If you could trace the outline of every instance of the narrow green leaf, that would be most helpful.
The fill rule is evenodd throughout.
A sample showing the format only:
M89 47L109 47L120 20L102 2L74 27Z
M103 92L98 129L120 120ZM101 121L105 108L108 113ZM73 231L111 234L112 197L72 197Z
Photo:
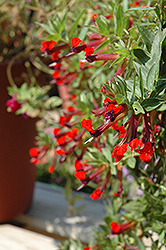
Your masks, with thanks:
M50 34L53 35L54 33L54 31L46 24L40 23L38 22L34 22L37 24Z
M155 7L136 7L132 8L128 8L130 9L126 10L125 14L126 13L130 11L137 11L135 10L141 11L146 10L144 11L149 10L150 11L155 9Z
M138 246L140 249L141 250L146 250L145 246L139 237L135 234L134 236L137 242Z
M70 9L68 6L64 14L64 15L61 20L59 32L61 34L65 29L65 23L67 15Z
M108 84L104 84L104 85L108 91L111 91L109 92L114 93L113 89L111 88L110 87Z
M123 56L121 56L118 58L110 64L109 68L113 67L115 65L119 64L123 61L125 57Z
M48 17L47 16L48 23L50 27L53 32L58 32L57 25Z
M95 18L96 24L98 25L99 29L103 35L108 36L109 36L109 32L108 25L104 22L99 19L100 18Z
M135 114L138 115L140 113L144 114L145 112L143 108L139 102L137 101L135 101L132 106Z
M104 48L110 44L110 39L109 38L105 41L98 47L97 48L95 51L96 52Z
M102 35L102 31L101 33L100 29L95 26L87 26L88 28L97 34L98 34Z
M115 32L120 38L121 36L123 31L124 25L124 16L123 9L121 5L120 5L116 8L115 9L114 18L115 28Z
M154 83L156 75L156 72L157 64L155 61L149 70L146 78L146 85L148 90L151 91L152 91L153 87L154 87Z
M140 86L141 98L143 101L144 95L144 89L142 76L141 69L140 67L140 75L139 73L140 81Z
M126 100L127 103L129 103L127 96L127 84L125 80L124 81L123 77L119 76L115 76L114 79L120 84L121 88L121 92L124 96Z
M115 79L119 82L121 82L124 88L124 90L125 92L127 88L127 84L126 81L122 78L124 77L118 76L116 76Z
M82 16L85 12L87 10L84 9L79 15L73 24L73 25L70 30L70 39L72 37L75 30L78 24L78 23Z

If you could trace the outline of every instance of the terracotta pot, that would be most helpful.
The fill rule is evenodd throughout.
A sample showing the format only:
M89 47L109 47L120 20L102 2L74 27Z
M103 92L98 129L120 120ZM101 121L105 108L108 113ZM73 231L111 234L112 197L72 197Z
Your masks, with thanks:
M0 112L1 116L0 127L0 140L1 144L0 155L0 222L4 222L11 219L16 216L22 213L28 209L32 201L35 179L36 181L36 167L30 163L29 150L34 144L34 137L36 133L35 128L35 121L30 119L25 120L22 116L17 116L14 114L6 112L6 101L10 98L7 93L7 86L9 86L8 80L6 74L6 65L1 63L0 66L1 97L0 100ZM13 66L12 70L13 76L18 77L24 68L20 63L15 66Z

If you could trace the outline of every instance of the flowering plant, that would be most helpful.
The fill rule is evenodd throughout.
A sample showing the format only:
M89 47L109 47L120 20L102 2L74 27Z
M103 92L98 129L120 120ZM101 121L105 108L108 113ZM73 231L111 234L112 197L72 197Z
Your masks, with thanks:
M145 237L149 237L151 241L151 249L161 249L166 243L166 227L165 212L166 190L165 186L166 126L166 59L165 55L166 47L166 3L162 1L156 2L136 1L132 2L124 1L117 1L107 2L96 3L96 12L86 12L85 8L81 13L78 6L71 6L63 13L48 19L48 25L39 23L49 34L41 44L41 51L44 57L50 58L49 65L52 70L52 80L48 84L51 89L58 84L59 90L64 86L68 87L70 93L69 97L62 106L62 113L58 122L46 115L48 110L54 108L55 100L51 102L46 91L41 94L28 99L28 104L32 102L35 108L34 101L39 107L35 116L41 115L43 119L38 125L39 132L35 147L30 150L31 162L37 165L46 157L50 163L48 172L53 173L58 161L62 164L70 165L74 162L73 174L80 182L79 190L87 185L91 185L95 189L90 196L93 200L105 197L109 200L108 215L104 220L105 224L101 226L102 230L96 233L95 242L88 247L78 244L83 250L92 249L146 249ZM21 96L21 88L11 87L10 92L13 97L7 104L11 111L21 114L32 116L26 107L27 103ZM137 196L131 193L133 189L133 181L125 185L126 175L131 176L137 184ZM32 88L27 88L25 92L32 91ZM33 87L37 94L38 86ZM153 238L155 232L158 239ZM45 105L49 101L52 105ZM62 245L60 249L66 249Z

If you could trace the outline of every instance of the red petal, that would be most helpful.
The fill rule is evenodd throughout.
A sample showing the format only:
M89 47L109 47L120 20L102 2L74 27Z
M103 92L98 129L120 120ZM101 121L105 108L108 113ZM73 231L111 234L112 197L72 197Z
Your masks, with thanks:
M79 38L77 37L73 37L75 38L72 38L71 43L72 47L76 47L74 48L78 47L78 45L83 41Z

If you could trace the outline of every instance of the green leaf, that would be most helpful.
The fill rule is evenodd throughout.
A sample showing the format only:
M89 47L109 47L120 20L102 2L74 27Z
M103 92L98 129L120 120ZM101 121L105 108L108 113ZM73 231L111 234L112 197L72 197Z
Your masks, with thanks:
M118 104L119 105L124 102L124 96L120 94L116 94L115 98Z
M143 204L141 200L136 200L134 201L130 201L126 203L123 205L123 209L124 209L130 212L131 211L133 211L135 213L142 214L142 213L144 210L146 206L146 205Z
M46 41L50 41L53 40L57 42L61 40L61 35L59 34L53 34L55 35L50 35L43 39Z
M141 73L144 84L144 87L147 88L145 85L148 72L148 69L142 65L141 65L138 63L134 61L133 64L134 67L136 71L138 76L140 75L140 70L141 68Z
M78 36L80 39L84 40L86 36L88 31L88 27L83 27L80 32Z
M104 48L110 44L110 39L109 38L105 41L98 47L97 48L95 51L96 52Z
M166 101L163 100L158 98L148 98L146 99L142 102L142 104L143 108L148 112L152 110L154 110Z
M166 111L166 104L160 104L162 105L158 107L157 110L158 111L163 112L161 111Z
M74 32L77 27L78 23L82 16L85 12L87 10L84 9L79 15L73 24L70 30L70 39L72 37Z
M59 31L60 35L65 29L65 24L67 15L70 9L68 6L64 14L64 15L61 20Z
M111 163L112 161L111 152L109 148L102 148L102 152L105 158Z
M98 28L95 26L87 26L87 27L97 34L103 35L102 34L102 33L99 28Z
M133 53L139 60L144 66L145 64L150 58L147 54L143 49L137 48L139 49L133 49Z
M154 82L157 77L158 77L159 71L160 60L161 56L162 48L162 34L160 28L155 36L154 40L152 44L151 51L151 59L146 63L146 67L149 69L146 80L146 84L149 90L150 91L151 91L154 85Z
M149 30L149 29L142 26L137 25L137 27L142 39L146 46L149 52L151 51L152 44L155 36L154 33Z
M124 26L124 16L123 9L121 5L119 5L116 9L115 7L114 18L115 28L115 32L117 35L117 36L121 37L122 35L123 30Z
M125 57L123 56L121 56L118 58L110 64L109 68L113 67L115 65L119 64L123 61Z
M47 16L48 23L52 31L57 32L58 32L58 30L57 26L54 21L53 21L48 17Z
M120 93L124 95L125 98L127 103L129 103L127 96L127 84L125 80L124 81L123 77L119 76L115 76L114 79L116 80L120 87L121 91Z
M54 33L54 31L46 24L40 23L38 22L34 22L37 24L50 34L53 35Z
M136 239L138 246L140 249L141 250L146 250L145 246L139 237L135 234L134 237Z
M49 98L44 104L45 108L48 109L52 109L59 106L63 103L62 99L57 96L53 96Z
M166 78L164 77L165 78L161 78L158 80L154 90L152 92L150 97L156 97L162 93L166 88Z
M132 157L131 157L127 159L127 163L130 168L134 169L136 164L136 159Z
M149 70L148 73L146 77L146 86L149 91L153 91L152 90L154 86L154 83L156 75L156 72L157 64L155 61Z
M114 94L114 92L112 88L107 84L104 84L104 85L108 91L109 91Z
M138 115L140 113L144 114L145 112L143 108L139 102L137 101L135 101L132 106L135 114Z
M159 235L158 240L159 238L159 242L162 242L165 238L165 231L163 229L162 231Z
M143 101L144 95L144 89L142 76L141 69L140 67L140 75L139 73L140 79L140 86L141 98Z
M98 25L99 29L104 36L109 36L109 32L108 25L104 22L99 19L100 18L95 18L96 24Z
M93 160L96 160L101 163L100 165L102 165L104 160L105 160L105 159L99 149L95 148L90 148L89 146L88 150L93 158L95 159ZM99 163L97 164L99 165Z
M140 11L146 10L145 11L149 10L150 11L155 9L155 7L135 7L133 8L128 8L130 9L126 10L125 14L126 13L130 11L137 11L135 10Z

